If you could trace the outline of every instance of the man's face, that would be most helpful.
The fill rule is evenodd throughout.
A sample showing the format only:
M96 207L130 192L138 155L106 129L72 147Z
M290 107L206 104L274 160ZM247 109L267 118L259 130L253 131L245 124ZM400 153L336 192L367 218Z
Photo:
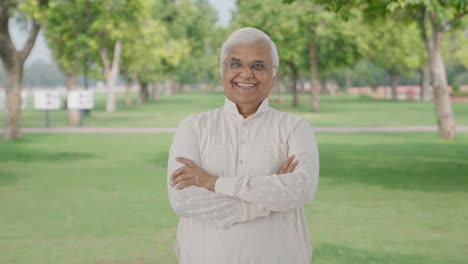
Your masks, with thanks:
M223 63L223 67L222 84L227 98L235 103L239 108L248 107L258 107L261 103L269 94L273 86L274 81L270 48L268 44L264 41L258 41L254 43L246 45L238 45L231 47L228 51L227 56Z

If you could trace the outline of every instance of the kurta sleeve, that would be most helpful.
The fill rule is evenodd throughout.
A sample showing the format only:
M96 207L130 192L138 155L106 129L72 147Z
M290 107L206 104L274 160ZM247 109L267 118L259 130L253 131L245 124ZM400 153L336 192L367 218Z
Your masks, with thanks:
M169 153L167 177L167 182L169 198L171 206L176 213L182 217L192 217L220 228L228 228L234 224L269 215L270 211L259 205L256 205L238 198L210 191L200 187L192 186L185 188L181 190L177 190L170 186L169 180L172 173L183 165L175 160L176 157L184 157L193 161L198 165L200 164L200 155L198 137L193 125L193 116L189 116L180 124L175 133Z
M214 190L219 193L241 199L241 200L264 207L272 211L281 211L293 208L300 208L313 199L316 193L318 183L319 171L319 166L318 149L313 129L305 120L301 120L296 125L292 131L288 139L289 156L295 154L298 165L292 173L267 175L250 175L246 177L223 177L218 179Z

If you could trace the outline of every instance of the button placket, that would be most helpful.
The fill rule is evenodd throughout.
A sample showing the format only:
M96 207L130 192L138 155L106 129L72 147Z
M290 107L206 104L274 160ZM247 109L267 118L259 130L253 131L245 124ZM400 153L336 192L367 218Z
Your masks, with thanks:
M239 142L239 148L237 166L238 164L238 171L241 177L245 176L246 172L246 145L248 133L248 129L247 122L246 120L242 120L240 125Z

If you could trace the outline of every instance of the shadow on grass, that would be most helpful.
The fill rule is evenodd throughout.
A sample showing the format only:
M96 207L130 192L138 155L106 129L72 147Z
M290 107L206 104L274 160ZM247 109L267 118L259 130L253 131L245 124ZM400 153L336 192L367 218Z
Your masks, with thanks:
M57 152L46 151L33 148L27 146L30 140L26 139L21 139L14 142L0 142L0 163L11 162L23 162L48 161L52 162L57 161L75 161L79 160L95 158L95 155L90 153L69 151L65 150Z
M149 159L147 159L147 162L154 166L162 167L163 168L167 168L168 164L168 154L169 150L162 150L164 151L159 151L156 153L148 155Z
M0 168L0 186L4 186L6 185L13 184L20 176L10 171Z
M313 259L313 263L324 263L363 264L371 263L388 264L402 263L407 264L418 264L422 263L429 264L452 263L463 263L461 262L453 262L453 260L441 259L435 259L429 256L413 255L400 255L381 252L360 250L351 248L329 244L319 244L314 248Z
M44 162L48 163L61 162L74 162L78 160L89 159L95 158L95 155L88 153L60 151L62 152L47 152L27 147L20 144L8 143L6 144L2 144L0 150L0 186L12 184L22 177L24 177L23 175L19 175L13 172L14 166L7 163L12 162L20 162L22 166L27 166L27 163L34 162ZM8 170L1 168L2 164L6 164L10 168Z
M335 179L334 184L362 183L381 186L385 188L435 192L468 192L468 144L409 143L394 143L384 144L346 144L326 143L320 144L321 177Z

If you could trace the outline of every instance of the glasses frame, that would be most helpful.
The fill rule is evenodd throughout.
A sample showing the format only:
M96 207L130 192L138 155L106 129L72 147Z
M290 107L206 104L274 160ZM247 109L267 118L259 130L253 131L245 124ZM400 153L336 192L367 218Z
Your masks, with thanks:
M223 63L223 66L227 71L239 73L243 71L244 71L246 66L248 67L250 72L255 73L261 74L271 69L276 69L277 67L273 65L261 63L265 65L265 68L261 70L256 69L251 66L255 64L260 64L259 62L255 62L245 63L244 62L239 60L240 61L231 61ZM242 65L238 68L231 68L231 63L233 62L238 62Z

